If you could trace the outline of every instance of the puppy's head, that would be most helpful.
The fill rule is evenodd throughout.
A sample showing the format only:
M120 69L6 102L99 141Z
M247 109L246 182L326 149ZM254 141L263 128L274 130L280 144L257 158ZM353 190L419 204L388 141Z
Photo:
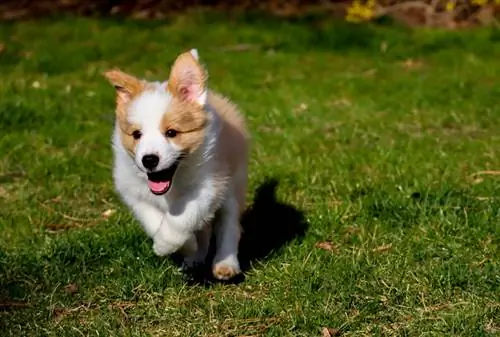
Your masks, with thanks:
M195 49L178 56L173 65L167 82L159 83L153 83L142 80L118 70L106 71L104 75L116 90L116 117L122 144L129 154L135 159L135 163L138 167L148 177L148 185L152 193L159 195L165 194L171 188L174 176L179 166L179 162L197 150L204 141L208 117L204 109L207 99L206 77L205 71L198 61L198 54Z

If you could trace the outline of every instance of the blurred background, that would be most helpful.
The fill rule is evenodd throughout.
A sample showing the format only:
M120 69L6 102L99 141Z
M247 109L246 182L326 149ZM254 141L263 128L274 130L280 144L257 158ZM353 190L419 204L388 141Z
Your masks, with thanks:
M178 13L196 8L214 9L226 12L237 12L258 11L282 17L291 17L313 12L327 14L355 22L377 20L385 17L389 17L408 25L415 26L427 26L453 28L467 27L495 23L495 18L498 13L500 1L496 0L368 0L364 1L300 0L286 1L282 0L260 1L255 0L237 1L211 0L188 0L184 1L166 0L108 0L34 0L30 1L2 0L0 6L0 19L9 20L67 14L73 14L89 16L106 16L129 17L140 19L156 19L168 17Z

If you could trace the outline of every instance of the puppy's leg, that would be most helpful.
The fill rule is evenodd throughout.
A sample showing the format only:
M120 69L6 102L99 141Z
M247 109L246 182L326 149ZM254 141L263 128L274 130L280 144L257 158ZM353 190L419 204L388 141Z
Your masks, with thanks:
M164 217L163 213L155 207L147 203L139 201L134 202L131 200L130 205L134 214L141 224L143 228L149 237L153 237L155 233L159 230Z
M184 256L192 256L196 254L198 250L199 250L196 236L193 233L180 249L180 253Z
M142 202L134 202L131 206L134 213L147 234L154 239L154 238L162 227L169 226L165 223L166 221L167 215L148 203ZM183 245L178 245L183 255L192 255L198 250L196 237L193 235L187 235ZM169 236L165 235L164 240L176 242L179 235L177 232L173 232ZM174 251L171 251L172 254Z
M239 220L239 210L238 203L232 194L224 203L221 209L219 219L215 222L216 248L216 252L213 263L212 270L213 274L217 279L224 280L230 279L241 272L238 257L238 248L241 231Z
M205 186L191 194L186 195L174 204L170 205L170 210L165 214L165 218L158 231L154 234L153 241L153 249L156 254L161 256L170 254L177 251L189 241L189 245L193 246L196 241L191 239L194 233L202 229L207 221L212 220L206 215L211 214L211 209L214 199L214 195L212 186L213 182L208 180Z
M210 240L212 232L212 224L207 224L205 227L195 233L196 236L197 248L196 252L189 254L185 254L184 263L185 267L192 268L205 263L205 260L209 250Z

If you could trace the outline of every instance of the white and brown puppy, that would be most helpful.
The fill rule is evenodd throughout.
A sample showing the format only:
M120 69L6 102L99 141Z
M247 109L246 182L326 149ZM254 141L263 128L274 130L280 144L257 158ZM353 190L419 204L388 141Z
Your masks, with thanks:
M173 65L167 82L150 82L116 70L107 71L104 75L116 89L116 121L113 135L114 167L113 174L115 186L123 201L133 212L153 241L153 250L160 257L178 251L184 255L184 261L188 267L204 262L208 251L211 233L215 231L216 252L212 264L212 270L215 278L227 280L240 273L238 257L238 246L241 232L240 215L244 208L247 180L248 152L248 137L244 120L234 105L224 97L208 89L206 73L199 61L197 51L193 49L178 56Z

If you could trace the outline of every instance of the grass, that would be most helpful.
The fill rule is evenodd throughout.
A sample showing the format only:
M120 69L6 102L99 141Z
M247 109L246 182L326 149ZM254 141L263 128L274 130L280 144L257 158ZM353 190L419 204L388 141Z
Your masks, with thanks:
M0 332L5 336L320 336L327 327L335 336L494 336L500 333L499 198L500 176L476 172L500 169L500 86L500 31L486 29L465 32L409 31L388 25L351 26L317 17L290 21L253 16L225 18L221 15L192 13L162 23L64 18L0 25L0 127ZM115 195L112 184L110 137L113 118L114 92L99 73L113 66L150 79L165 79L175 55L191 47L197 47L210 73L210 85L238 102L246 117L253 136L248 204L253 205L243 222L247 228L242 257L247 266L243 282L232 284L192 282L170 259L155 257L149 240Z

